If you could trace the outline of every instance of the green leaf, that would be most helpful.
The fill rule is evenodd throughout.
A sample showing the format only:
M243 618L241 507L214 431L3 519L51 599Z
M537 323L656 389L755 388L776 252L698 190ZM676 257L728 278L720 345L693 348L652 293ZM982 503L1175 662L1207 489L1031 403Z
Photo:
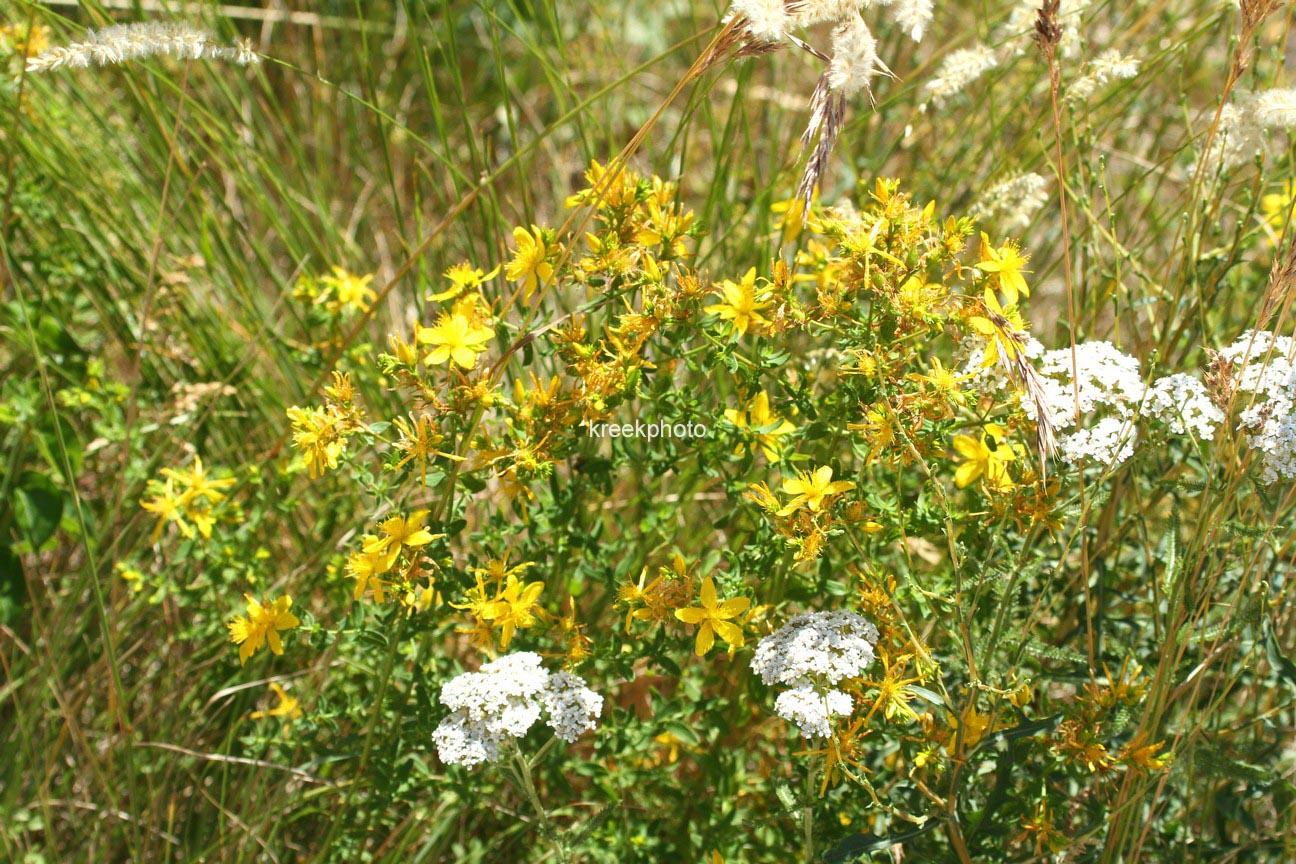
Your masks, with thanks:
M914 839L931 830L939 823L934 819L920 827L891 833L881 836L870 834L858 834L847 837L826 853L823 859L830 864L845 864L856 860L863 854L884 850L894 845Z
M687 746L694 747L699 745L700 740L693 730L679 721L669 720L662 724L665 730L673 735Z
M33 471L26 471L20 477L14 493L16 521L22 535L31 545L34 550L39 550L57 529L64 510L64 498L62 493L47 476Z
M796 796L791 787L785 782L779 782L776 787L776 795L786 812L793 815L799 815L799 810Z
M1262 634L1267 657L1270 664L1281 679L1292 685L1296 685L1296 664L1284 655L1281 650L1269 619L1267 618L1262 621Z

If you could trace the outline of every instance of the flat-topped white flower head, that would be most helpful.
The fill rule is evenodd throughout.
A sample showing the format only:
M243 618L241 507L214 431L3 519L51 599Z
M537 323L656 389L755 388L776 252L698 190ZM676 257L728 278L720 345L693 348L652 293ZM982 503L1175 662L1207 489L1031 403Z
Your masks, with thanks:
M434 730L433 739L443 762L469 767L499 758L501 744L506 738L523 738L544 713L548 724L562 741L573 742L584 732L594 730L603 705L603 697L591 690L582 678L567 672L550 673L542 667L542 658L534 652L517 652L483 665L479 671L462 674L443 685L439 701L453 711Z
M751 665L766 684L781 684L797 687L809 682L832 685L846 678L859 676L874 659L874 646L879 638L876 627L858 614L847 611L804 612L789 620L782 628L761 639L755 650Z
M831 734L831 722L835 717L848 716L854 711L853 699L846 693L832 688L820 694L812 685L806 684L783 692L776 700L775 713L797 726L805 738L828 738Z

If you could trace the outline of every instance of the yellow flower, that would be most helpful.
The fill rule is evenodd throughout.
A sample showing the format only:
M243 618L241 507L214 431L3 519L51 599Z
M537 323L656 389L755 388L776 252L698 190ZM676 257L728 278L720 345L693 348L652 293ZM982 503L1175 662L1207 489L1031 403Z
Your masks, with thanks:
M512 281L522 281L524 285L524 299L529 301L539 284L548 282L553 278L554 268L547 260L548 254L542 230L533 224L531 233L521 227L516 227L512 233L517 248L514 256L507 266L505 277Z
M721 288L726 302L705 307L705 312L717 314L720 318L732 322L732 332L742 336L755 327L757 331L770 322L759 313L768 307L769 302L757 299L755 287L756 270L753 266L743 277L739 284L727 279L722 283Z
M1296 220L1296 182L1290 181L1284 181L1281 192L1263 195L1261 199L1261 210L1266 224L1276 232L1283 231L1288 221Z
M916 695L908 686L922 681L921 675L908 678L902 677L910 656L905 654L899 657L897 663L893 665L885 652L880 654L884 669L884 675L880 681L866 680L861 683L878 689L873 704L865 719L866 723L877 711L881 710L884 718L890 722L897 714L909 721L917 720L917 714L908 704Z
M502 267L498 266L488 273L479 268L475 268L465 261L448 269L443 275L451 283L451 287L445 291L428 295L427 300L437 302L453 299L478 288L483 284L497 276Z
M1127 743L1117 758L1129 766L1148 771L1160 771L1174 758L1172 753L1158 754L1166 745L1165 741L1149 743L1147 733L1139 732L1134 739Z
M1011 304L1005 309L988 287L984 295L986 316L974 316L968 319L969 325L987 341L982 366L987 368L995 364L1001 357L1010 364L1022 359L1023 336L1026 326L1022 320L1015 304Z
M379 526L382 538L373 538L364 544L365 552L386 551L389 561L393 561L403 548L418 548L426 545L441 535L434 535L423 526L430 511L425 509L412 512L409 516L393 516L383 521Z
M399 363L406 366L413 366L417 361L417 355L415 347L406 342L403 338L394 334L389 334L388 339L392 357ZM416 334L415 343L417 343L417 333L419 329L416 323Z
M487 350L486 345L494 335L493 330L456 311L452 314L440 316L436 324L430 328L418 328L418 341L435 346L423 361L428 365L439 365L450 361L464 369L471 369L476 365L478 357Z
M771 203L770 211L773 215L781 217L779 221L779 226L782 232L781 243L786 245L797 240L806 224L805 214L806 210L804 199L799 196ZM812 192L810 209L812 213L818 201L820 188L816 186ZM811 225L813 231L816 227Z
M946 711L952 733L946 747L947 753L952 756L959 741L958 730L962 733L961 743L964 752L969 751L987 735L994 730L993 716L986 714L981 714L974 705L970 704L964 709L959 718L955 718L951 712Z
M485 606L481 613L482 619L492 622L492 627L501 627L500 644L501 650L506 650L513 636L515 628L528 629L536 622L533 610L544 587L541 581L524 584L513 575L509 575L504 589L493 602Z
M184 521L185 504L184 495L175 491L173 480L169 479L163 484L149 481L154 493L152 499L141 499L139 503L144 510L159 516L150 541L157 542L167 521L175 521L182 532L187 537L192 537L192 528Z
M591 653L592 640L582 632L586 625L579 623L576 616L575 598L568 596L569 613L555 621L565 647L565 655L564 666L570 669L575 668L583 662Z
M272 654L283 655L283 648L279 632L299 626L300 620L289 611L292 602L290 596L285 595L271 602L259 602L246 594L247 616L237 615L227 622L231 642L238 645L241 665L264 644L268 644Z
M795 425L773 413L770 408L768 394L760 391L748 404L745 412L727 408L724 417L740 429L761 430L766 431L754 431L755 442L750 446L753 451L759 444L767 459L772 463L780 462L779 439L796 430Z
M292 423L294 443L301 451L311 479L337 467L339 458L345 447L346 419L334 406L319 408L291 406L286 413Z
M631 629L632 620L649 620L655 608L661 608L659 587L666 577L661 574L645 586L645 580L649 570L644 567L637 582L628 582L618 588L616 605L626 607L625 629L628 634Z
M185 490L181 497L183 502L188 503L203 498L212 503L218 503L226 497L220 490L229 488L237 482L235 478L228 478L217 480L211 480L206 473L200 457L196 455L189 470L182 470L163 468L161 472L163 476L183 486Z
M795 496L792 500L778 512L780 516L786 516L804 504L812 511L820 511L825 498L855 488L855 483L848 481L832 481L833 469L828 466L823 466L812 472L799 472L795 478L785 478L782 485L782 492Z
M287 694L285 690L276 682L271 682L270 686L277 700L275 707L267 710L260 710L252 712L250 716L253 719L260 719L266 717L282 717L288 720L296 719L302 716L302 712L300 708L298 699Z
M698 657L704 656L713 648L716 634L736 649L745 645L745 638L741 627L730 620L742 614L750 604L750 598L736 597L719 603L713 579L709 576L703 580L700 595L700 607L677 609L674 614L680 621L699 626L696 637L695 652Z
M984 475L988 487L995 491L1004 491L1012 488L1014 484L1009 476L1005 462L1016 459L1016 454L1004 438L1005 430L996 424L987 424L979 440L967 435L956 435L953 440L953 447L965 460L956 471L955 481L958 488L965 488Z
M436 449L445 438L436 431L432 418L427 414L423 414L415 419L412 425L403 418L396 418L393 423L401 436L395 444L396 450L405 455L393 467L399 470L412 460L418 468L421 484L426 486L426 471L428 463L436 456L456 461L464 461L462 457Z
M871 448L865 459L865 464L870 464L878 454L890 448L897 441L896 427L884 405L868 407L863 422L849 423L846 428L850 431L860 431Z
M825 795L830 784L835 785L847 778L859 782L863 779L850 769L855 768L862 774L870 773L863 763L872 750L864 740L871 730L865 727L865 718L859 718L848 726L842 725L826 740L823 748L798 751L792 755L823 756L823 777L818 795Z
M385 544L374 535L365 535L362 539L362 550L349 554L346 566L348 574L356 579L356 584L353 590L353 598L358 600L371 584L376 601L380 603L385 601L384 584L378 577L389 569L394 561L395 556L387 553Z
M321 293L316 299L316 303L327 301L327 308L335 312L350 310L362 312L368 311L370 303L376 300L376 293L368 287L374 275L357 276L340 267L333 266L331 276L322 277L319 281L332 291Z
M919 380L927 384L938 397L950 403L957 403L962 404L966 399L961 385L966 381L971 379L972 375L960 375L956 370L944 367L939 358L931 358L931 373L924 375L919 374L914 376Z
M7 25L0 28L0 40L6 44L16 53L24 57L33 57L45 51L49 45L49 29L40 24L32 24L29 29L27 25Z
M981 232L980 261L975 268L986 273L997 274L999 286L1003 293L1008 304L1016 304L1021 296L1029 296L1029 289L1023 274L1031 272L1022 269L1029 259L1029 255L1022 256L1018 245L1012 241L1007 242L997 249L992 246L988 234Z

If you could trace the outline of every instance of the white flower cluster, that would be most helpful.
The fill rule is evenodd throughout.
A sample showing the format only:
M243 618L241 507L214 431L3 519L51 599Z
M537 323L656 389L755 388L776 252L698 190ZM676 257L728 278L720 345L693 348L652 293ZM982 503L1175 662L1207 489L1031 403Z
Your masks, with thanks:
M973 206L973 215L981 219L998 219L1001 227L1009 231L1023 232L1030 228L1036 214L1049 200L1047 179L1037 173L1024 173L1011 176L986 189Z
M1085 74L1069 87L1066 99L1071 100L1087 100L1092 94L1112 81L1132 79L1138 75L1139 63L1135 58L1124 56L1116 49L1109 49L1085 65Z
M544 712L556 735L564 741L574 742L583 732L593 730L602 707L603 697L589 689L583 679L566 672L550 673L541 666L541 656L533 652L517 652L483 665L479 671L459 675L443 686L439 701L453 711L438 726L432 735L441 760L448 764L461 764L468 768L498 758L500 745L509 737L519 738L525 735Z
M1136 415L1144 390L1139 362L1105 340L1076 344L1073 364L1072 349L1068 347L1043 352L1038 365L1046 398L1045 405L1055 428L1061 431L1077 425L1077 408L1081 417L1107 407L1120 419L1127 420ZM1024 405L1028 415L1034 420L1035 404Z
M232 46L217 43L209 33L182 24L155 22L144 22L111 26L97 31L91 31L83 41L70 43L66 46L52 47L28 59L27 72L39 72L66 66L75 68L116 64L163 55L182 60L196 60L203 59L229 61L242 65L257 64L260 59L249 41L241 41Z
M1115 467L1134 455L1140 419L1160 426L1171 435L1188 435L1211 440L1224 418L1199 380L1187 374L1171 374L1145 385L1138 361L1104 340L1076 344L1074 366L1070 347L1048 351L1034 337L1028 337L1022 353L1040 371L1040 403L1020 392L1018 399L1028 417L1036 422L1042 406L1058 435L1058 457L1069 463L1091 462ZM963 359L960 373L969 377L972 388L985 392L1003 392L1011 383L997 367L982 368L983 349L973 348Z
M1212 401L1204 385L1197 379L1189 375L1178 373L1160 378L1148 388L1143 406L1143 414L1164 424L1171 433L1178 435L1190 433L1199 438L1209 440L1225 417Z
M1055 428L1061 432L1072 431L1059 437L1059 452L1062 460L1073 463L1088 461L1115 467L1133 455L1137 433L1135 423L1140 417L1163 425L1171 434L1190 434L1210 440L1224 416L1212 403L1204 386L1194 377L1178 373L1158 379L1149 386L1144 384L1138 360L1120 351L1108 341L1094 341L1076 345L1074 366L1070 347L1044 352L1039 360L1044 405ZM1034 401L1022 399L1023 408L1031 419L1037 419Z
M877 55L875 38L861 16L862 12L874 6L889 6L892 19L915 41L920 41L933 16L933 0L774 0L734 0L728 17L740 17L745 21L748 32L757 39L774 42L792 37L795 30L823 23L833 23L832 40L833 53L829 70L829 83L834 91L848 96L868 88L871 78L878 73L888 73L887 67Z
M849 716L853 711L854 705L850 694L831 688L821 694L813 685L804 684L785 691L778 696L775 703L775 712L781 717L796 725L806 739L814 737L827 738L832 734L831 722L834 717Z
M878 632L875 626L859 615L848 611L802 612L778 630L759 640L750 665L767 685L781 684L789 688L775 702L775 713L798 726L804 737L828 737L831 733L830 721L833 717L850 715L854 709L851 697L834 686L844 679L856 677L873 661Z
M1289 130L1296 127L1296 89L1285 88L1239 95L1221 109L1218 130L1207 151L1200 157L1208 171L1212 172L1220 168L1226 170L1234 168L1266 154L1268 149L1267 131L1277 129Z
M958 49L946 55L933 78L928 81L923 88L929 101L940 107L949 98L963 91L967 86L998 65L998 59L994 51L984 44L978 44L970 48ZM925 110L928 104L924 103L919 110Z
M1296 340L1264 331L1252 331L1244 334L1220 354L1234 367L1234 377L1238 391L1252 396L1239 415L1240 428L1249 432L1252 446L1262 451L1262 467L1265 482L1272 483L1282 479L1296 479Z

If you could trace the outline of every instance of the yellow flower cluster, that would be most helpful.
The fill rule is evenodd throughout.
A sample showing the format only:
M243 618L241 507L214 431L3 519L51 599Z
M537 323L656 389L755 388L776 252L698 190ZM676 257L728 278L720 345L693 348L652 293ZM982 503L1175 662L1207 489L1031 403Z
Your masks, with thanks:
M158 520L152 534L152 542L157 543L167 522L174 522L183 536L187 538L198 536L208 540L227 497L222 490L228 489L237 483L235 478L212 479L207 473L200 457L196 456L188 469L163 468L161 472L163 481L151 480L148 485L149 497L141 500L140 505L146 511L156 515Z
M380 522L377 535L363 534L360 549L350 553L346 565L347 573L354 579L353 598L358 600L369 592L377 603L385 603L389 592L401 606L410 611L422 611L437 601L434 567L422 553L423 548L443 535L434 534L424 526L430 511L420 510L406 515L394 515Z
M282 655L284 650L279 632L297 627L301 622L290 610L292 603L291 597L284 595L272 601L258 601L249 595L245 595L247 615L235 615L227 624L231 643L239 645L239 657L241 665L265 644L273 654Z
M525 562L509 568L506 554L502 559L490 559L484 567L471 569L476 578L476 586L469 591L466 604L451 604L460 609L467 609L475 621L473 627L463 632L470 633L473 644L486 650L496 650L496 630L498 630L498 651L507 650L517 629L533 628L540 614L536 607L545 584L540 581L527 583L518 577L533 564Z

